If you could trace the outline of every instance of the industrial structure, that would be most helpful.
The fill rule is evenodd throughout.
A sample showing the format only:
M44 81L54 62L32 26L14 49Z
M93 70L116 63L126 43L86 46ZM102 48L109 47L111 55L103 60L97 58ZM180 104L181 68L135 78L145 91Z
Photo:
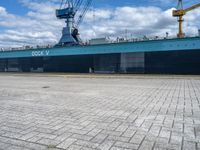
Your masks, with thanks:
M182 25L184 20L183 17L187 13L190 11L192 11L192 10L197 8L200 7L200 3L197 4L190 7L186 9L183 9L183 0L178 0L178 3L177 10L173 10L173 15L174 17L178 17L179 27L179 33L177 35L178 38L182 38L186 36L185 35L183 32L183 28L182 30L183 26Z
M99 73L134 73L179 74L200 74L200 36L192 37L184 37L182 30L183 15L187 12L195 8L199 7L199 4L193 6L187 9L178 9L173 11L173 15L179 18L179 30L178 38L171 39L167 38L159 39L160 38L150 39L146 38L142 40L133 40L129 41L125 40L118 40L114 42L110 42L105 38L101 38L94 40L90 40L91 45L84 45L79 37L78 26L82 21L92 1L93 0L63 0L61 4L60 9L56 10L56 15L58 19L65 19L66 25L63 29L62 36L59 42L56 46L49 48L42 48L19 50L4 51L0 52L0 71L5 72L10 72L14 71L23 72L69 72L86 73L90 72ZM179 0L179 5L182 8L182 0Z
M66 25L66 27L64 27L62 32L62 36L59 42L56 46L77 45L81 44L82 42L79 36L78 28L82 21L90 6L92 2L92 0L85 0L87 1L81 0L62 0L60 7L60 9L56 10L56 15L58 19L65 19ZM75 20L75 16L76 16L78 11L80 11L80 13L78 17L77 15L77 20Z

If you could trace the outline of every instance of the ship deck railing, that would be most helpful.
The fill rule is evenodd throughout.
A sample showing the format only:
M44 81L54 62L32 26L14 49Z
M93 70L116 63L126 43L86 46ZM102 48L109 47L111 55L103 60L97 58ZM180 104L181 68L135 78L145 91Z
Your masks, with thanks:
M104 44L115 44L119 43L134 42L151 41L161 40L176 39L178 38L176 37L157 37L159 36L152 37L148 37L144 36L143 38L132 38L128 39L122 38L118 38L115 40L111 40L107 43ZM17 47L1 48L0 47L0 52L9 51L17 51L30 50L45 49L52 48L56 45L54 44L48 44L50 45L40 46L29 46ZM190 36L184 38L200 37L200 35L196 36ZM82 45L87 46L92 45L87 42ZM95 45L99 45L97 44L92 44Z

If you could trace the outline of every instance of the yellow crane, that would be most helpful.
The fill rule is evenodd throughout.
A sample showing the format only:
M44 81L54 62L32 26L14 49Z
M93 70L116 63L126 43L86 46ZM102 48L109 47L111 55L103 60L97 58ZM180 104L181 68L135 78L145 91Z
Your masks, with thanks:
M187 14L186 13L190 11L199 7L200 7L200 3L197 4L190 7L186 9L183 9L183 4L182 0L178 0L178 8L177 10L173 10L173 15L174 17L178 17L179 27L179 33L177 35L178 38L184 38L185 34L183 32L182 26L184 19L183 21L183 16Z

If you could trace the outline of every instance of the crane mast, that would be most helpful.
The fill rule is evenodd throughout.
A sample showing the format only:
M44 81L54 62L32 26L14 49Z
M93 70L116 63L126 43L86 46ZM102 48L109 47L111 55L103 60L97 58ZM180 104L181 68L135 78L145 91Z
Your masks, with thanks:
M183 34L183 29L182 25L184 20L183 21L183 16L186 15L187 12L192 11L192 10L197 8L200 7L200 3L197 4L190 7L186 9L183 9L183 0L178 0L178 5L177 10L173 10L172 16L173 15L174 17L178 17L179 27L179 33L177 35L178 38L184 38L185 36L184 32Z

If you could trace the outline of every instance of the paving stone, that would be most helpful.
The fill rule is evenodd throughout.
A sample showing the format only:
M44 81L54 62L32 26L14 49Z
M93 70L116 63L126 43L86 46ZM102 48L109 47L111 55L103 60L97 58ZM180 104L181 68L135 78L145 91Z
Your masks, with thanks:
M55 139L57 136L53 134L39 133L37 136L39 137L51 139Z
M109 136L107 134L103 134L99 133L98 135L94 137L91 141L95 143L99 143L99 144L103 142L106 138L107 137Z
M139 145L135 144L128 143L124 142L117 142L116 141L115 146L118 147L129 149L133 149L132 150L138 149Z
M60 148L66 149L70 147L70 145L71 145L77 141L77 139L69 138L67 139L58 145L57 147Z
M39 134L38 132L31 132L29 133L24 135L20 137L19 138L19 139L24 140L30 139L31 138Z
M73 136L72 135L72 133L65 133L67 132L63 133L62 135L57 136L54 140L62 142L63 141L69 137Z
M128 149L117 147L112 147L111 150L130 150L132 149Z
M159 138L160 137L169 139L170 137L170 131L164 128L162 128L160 132Z
M77 145L73 145L73 143L71 146L66 149L71 150L82 150L82 146Z
M13 145L11 146L6 148L6 150L31 150L29 149L24 147L14 146Z
M5 132L2 136L10 138L18 138L22 136L22 134L13 132Z
M149 133L154 136L158 136L160 131L161 127L156 125L153 125L150 129Z
M26 142L26 145L23 147L26 147L32 150L46 150L47 148L47 146L34 143L32 143Z
M98 150L95 148L96 149L85 147L81 147L81 150Z
M154 149L159 150L163 150L161 149L167 150L169 148L168 145L169 144L156 143L155 144Z
M97 143L89 142L87 141L79 140L74 143L76 144L84 147L93 148L94 149L98 147L100 145Z
M110 140L106 140L98 146L97 149L104 150L108 150L112 147L115 142L115 141Z
M154 145L154 142L152 142L144 140L141 145L140 144L139 150L152 150Z
M169 139L160 137L159 136L156 140L156 144L157 143L164 145L168 144L169 143Z
M101 133L115 136L118 136L122 135L122 132L109 130L102 130L102 132Z
M149 134L150 135L146 135L145 140L151 142L155 142L157 138L156 136Z
M136 130L128 129L123 133L122 137L123 136L124 137L128 137L129 138L133 137L133 136L136 132Z
M197 149L200 150L200 142L198 143L197 144Z
M145 137L145 135L139 134L136 133L130 141L132 143L138 144L138 145L142 143L142 142Z
M175 132L173 132L171 136L170 143L174 144L181 145L182 143L183 138L182 135Z
M195 150L196 148L196 143L192 142L190 142L184 141L183 148L183 150Z
M87 135L95 137L96 135L102 131L102 129L100 129L94 128L94 129L90 131Z
M89 141L94 137L86 135L84 135L74 134L70 137L73 138L81 140Z
M109 135L107 139L116 141L127 142L131 139L130 138L124 137L114 136L110 135L110 137Z
M41 139L43 138L40 136L35 136L26 140L27 141L32 142L36 142L40 140Z
M128 127L128 125L122 125L124 124L120 125L121 126L117 127L116 131L122 132L126 131L126 130Z
M5 143L0 142L0 150L6 150L10 145L11 144Z
M59 141L58 141L50 139L43 138L38 141L37 142L37 143L49 146L56 146L61 142Z

